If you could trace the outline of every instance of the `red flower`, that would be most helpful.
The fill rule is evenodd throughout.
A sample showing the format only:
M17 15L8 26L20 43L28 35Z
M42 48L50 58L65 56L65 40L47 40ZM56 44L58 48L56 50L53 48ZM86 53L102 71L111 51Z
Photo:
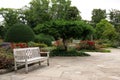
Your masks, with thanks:
M91 41L87 41L87 44L91 46L95 45L95 42Z

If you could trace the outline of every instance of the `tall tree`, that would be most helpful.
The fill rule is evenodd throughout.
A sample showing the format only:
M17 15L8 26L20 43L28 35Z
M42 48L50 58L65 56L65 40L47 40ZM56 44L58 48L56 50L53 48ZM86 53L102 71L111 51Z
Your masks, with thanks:
M88 24L82 21L72 21L60 20L56 20L48 23L43 24L39 24L38 26L34 28L35 32L39 33L43 33L51 35L56 39L57 39L61 38L63 42L64 48L66 51L67 49L67 43L66 45L68 39L69 40L71 38L80 38L87 37L87 36L92 34L93 30L93 28Z
M118 33L118 35L116 39L116 43L119 44L120 47L120 10L113 9L111 10L110 11L110 15L109 13L110 17L110 21L114 26L116 30Z
M71 7L71 1L69 0L32 0L30 3L30 7L28 7L24 10L25 18L29 26L30 25L32 27L34 27L38 24L46 22L46 21L62 19L69 20L67 19L72 20L78 20L78 19L80 20L81 18L79 10L75 7Z
M69 8L66 13L66 20L81 20L80 11L76 8L78 7L73 6L69 7Z
M19 14L17 9L7 8L1 8L0 11L0 16L1 14L4 20L4 26L8 28L8 26L12 26L14 24L19 22L20 21L19 18Z
M71 3L71 1L69 0L51 0L51 5L52 3L51 10L51 18L54 19L65 19L66 17L67 12L70 7Z
M16 23L22 22L20 20L20 15L18 10L17 9L7 8L1 8L0 10L0 14L2 17L4 21L0 24L0 30L1 28L0 32L1 31L0 33L2 38L4 38L5 35L8 29Z
M119 25L120 23L120 10L119 10L114 9L110 10L110 15L109 13L110 17L110 21L115 25Z
M96 24L97 22L98 24L101 20L106 18L106 10L98 9L93 9L92 14L92 22Z
M110 21L114 26L115 27L117 32L120 33L120 10L113 9L111 10L109 16L110 14Z
M31 26L32 27L38 26L36 25L42 23L44 23L42 22L49 21L50 20L49 11L50 11L49 7L50 9L49 4L50 6L50 1L48 0L32 0L30 3L30 7L26 7L25 11L24 9L25 18L27 22L27 24Z

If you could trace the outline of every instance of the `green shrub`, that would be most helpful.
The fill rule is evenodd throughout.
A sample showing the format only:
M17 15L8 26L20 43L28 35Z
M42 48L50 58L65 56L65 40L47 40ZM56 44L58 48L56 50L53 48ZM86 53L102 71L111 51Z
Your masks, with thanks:
M105 48L112 47L112 43L114 43L112 41L105 39L107 40L100 40L96 41L96 44L100 46L98 47Z
M47 51L51 51L57 48L55 47L44 47L40 49L40 50L44 52Z
M12 69L14 64L13 54L11 53L6 52L5 49L1 48L0 49L0 69Z
M66 51L62 49L58 49L58 48L54 50L53 50L50 52L50 56L91 56L89 54L79 51L81 52L79 52L75 50L72 50Z
M39 48L47 47L47 45L42 43L29 42L28 41L28 46L31 47L41 47Z
M43 43L49 45L47 46L51 46L52 43L50 42L54 41L54 38L52 36L43 34L40 34L35 36L35 40L34 41L38 43Z
M33 41L35 36L34 37L34 33L33 30L28 26L24 24L18 23L16 24L14 24L7 32L6 36L5 37L5 41L10 42L26 42Z

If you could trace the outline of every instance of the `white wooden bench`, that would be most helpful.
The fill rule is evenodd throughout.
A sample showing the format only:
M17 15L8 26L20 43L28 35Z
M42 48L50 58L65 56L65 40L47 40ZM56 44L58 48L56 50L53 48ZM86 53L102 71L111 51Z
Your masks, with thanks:
M23 64L25 65L25 70L27 74L28 70L28 64L34 63L38 62L40 66L41 64L41 62L46 61L47 61L47 65L49 66L49 52L43 52L48 54L46 55L48 56L43 57L40 55L40 51L39 47L31 47L29 48L19 48L13 49L14 57L15 71L17 71L17 69L18 65Z

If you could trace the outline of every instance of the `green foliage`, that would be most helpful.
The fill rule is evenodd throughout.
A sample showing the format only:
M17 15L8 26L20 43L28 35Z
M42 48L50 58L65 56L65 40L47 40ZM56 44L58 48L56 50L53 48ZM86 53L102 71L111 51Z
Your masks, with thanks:
M47 21L54 20L64 19L69 20L80 20L81 18L81 16L79 14L79 10L75 7L71 7L71 1L69 0L33 0L30 2L30 6L28 7L26 8L28 9L23 10L23 14L26 16L22 18L23 20L25 17L26 22L27 20L28 25L29 25L34 28L36 26L39 24L41 24Z
M96 26L96 33L97 39L107 39L112 40L116 37L117 33L115 29L112 24L110 24L106 19L105 21L104 19L100 21Z
M10 42L27 42L35 40L34 39L34 33L30 27L26 25L18 23L14 25L8 30L8 31L5 38L5 41Z
M96 49L107 48L113 47L114 46L114 42L108 39L103 39L101 40L97 40L96 43Z
M120 10L119 10L114 9L110 10L110 15L109 13L110 17L110 21L114 26L117 32L117 35L113 43L114 48L115 47L120 46Z
M50 12L52 20L65 19L66 19L68 12L69 7L70 9L71 1L69 0L51 0L51 4L52 3Z
M55 47L44 47L40 49L42 52L48 52L53 50L57 48Z
M116 37L112 42L112 46L115 47L119 47L120 45L120 32L118 32Z
M35 36L35 40L34 41L38 43L43 43L48 45L49 46L53 45L52 44L52 41L54 41L54 38L52 36L43 34L40 34Z
M28 46L31 47L41 47L39 48L47 47L47 45L42 43L37 43L30 41L32 42L28 42Z
M4 24L7 29L9 28L7 27L13 26L13 24L17 23L21 20L19 20L19 15L18 10L10 8L1 8L0 11L0 13L4 19Z
M79 26L83 26L83 31L80 38L82 40L90 40L91 38L91 34L92 36L95 32L95 30L92 26L85 22L83 22L82 25Z
M50 13L49 8L50 8L49 3L50 3L49 0L33 0L30 2L30 6L28 7L26 8L28 9L23 10L25 17L25 18L27 21L28 25L31 25L29 26L34 27L41 23L46 22L44 21L49 21L50 19L49 11Z
M8 69L13 68L14 63L13 65L14 62L13 55L14 54L7 52L5 52L7 51L3 48L0 48L0 69Z
M88 24L82 21L72 21L60 20L56 20L58 21L54 21L48 22L44 24L40 24L34 28L35 32L38 34L39 33L43 33L51 35L56 39L61 38L65 39L76 38L81 38L82 36L86 37L87 35L91 35L93 33L94 29Z
M3 17L5 21L5 25L7 26L11 26L16 23L21 22L25 23L26 21L28 25L32 27L34 27L41 23L43 23L47 21L59 19L65 19L69 20L67 19L74 20L79 19L81 18L79 14L79 10L75 7L73 7L75 6L71 7L71 1L69 0L50 0L52 1L48 0L33 0L30 2L30 6L27 6L22 9L16 9L6 8L2 8L0 9L0 13Z
M50 52L50 56L91 56L89 54L82 52L78 52L75 50L66 51L62 49L58 48Z

